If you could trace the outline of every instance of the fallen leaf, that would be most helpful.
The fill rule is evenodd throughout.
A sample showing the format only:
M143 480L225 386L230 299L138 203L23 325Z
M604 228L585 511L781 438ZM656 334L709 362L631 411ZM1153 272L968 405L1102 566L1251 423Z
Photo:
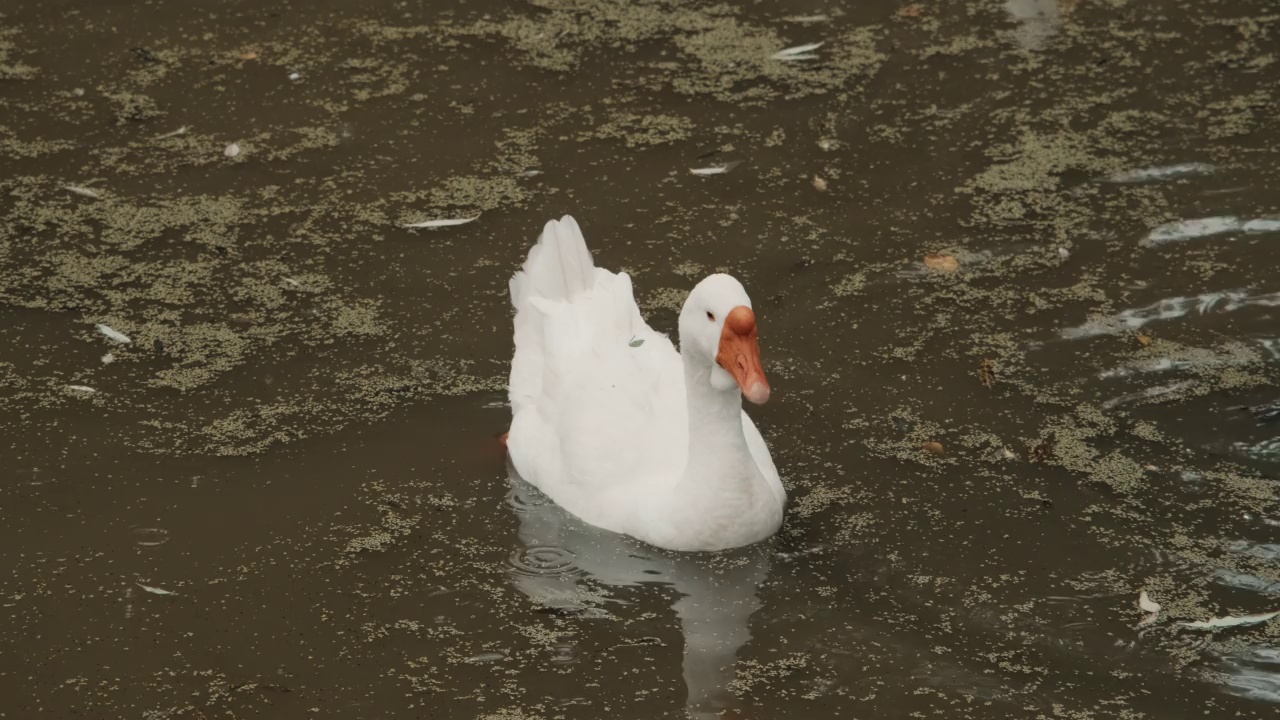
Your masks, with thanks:
M1139 608L1145 612L1152 613L1158 613L1161 609L1161 605L1151 600L1146 591L1145 590L1140 593L1138 601Z
M955 257L943 254L934 253L924 256L923 261L925 266L930 269L942 272L956 272L959 268L959 262Z
M247 61L252 60L256 60L259 56L257 52L253 51L246 51L238 55L238 59Z
M1141 332L1136 336L1138 341L1139 345L1143 347L1147 347L1151 345L1153 341L1153 336L1145 332Z
M461 225L472 222L480 218L480 213L475 216L468 218L433 220L403 225L402 227L409 228L436 228Z
M819 176L815 175L812 181L814 188L819 191L824 192L828 190L828 184L826 180Z
M919 3L913 3L902 8L898 11L897 16L905 18L913 18L920 17L924 9L923 5Z
M1280 611L1241 616L1228 616L1210 619L1206 621L1182 622L1181 626L1197 629L1211 629L1260 624L1268 621L1280 614Z
M643 338L634 338L628 343L629 347L635 348L643 345L645 341Z
M921 449L934 455L938 456L942 456L946 453L944 447L940 442L934 441L927 441L921 445Z
M1033 463L1047 463L1053 456L1056 443L1056 438L1053 433L1049 433L1040 443L1031 448L1029 460Z
M979 374L983 385L989 389L993 389L996 379L993 363L988 359L983 359L980 365Z

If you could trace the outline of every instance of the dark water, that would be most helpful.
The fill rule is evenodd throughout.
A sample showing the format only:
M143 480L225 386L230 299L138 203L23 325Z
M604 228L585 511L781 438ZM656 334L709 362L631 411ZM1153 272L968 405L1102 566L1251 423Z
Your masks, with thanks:
M17 2L0 6L0 478L0 718L461 718L846 717L1093 718L1272 717L1280 700L1280 620L1208 631L1181 623L1280 610L1280 373L1280 123L1280 10L1271 2L1060 0L722 5L692 2L200 2ZM794 501L775 541L725 555L671 555L580 525L508 475L497 436L507 428L504 382L511 349L507 280L548 217L577 216L602 267L629 270L650 323L672 332L683 291L715 269L737 274L753 296L775 400L754 412ZM777 50L822 41L809 60L771 60ZM441 230L403 229L408 222L481 216ZM1137 607L1142 590L1163 607L1154 619ZM729 173L700 177L688 171L737 161ZM98 322L130 337L125 346L94 330Z

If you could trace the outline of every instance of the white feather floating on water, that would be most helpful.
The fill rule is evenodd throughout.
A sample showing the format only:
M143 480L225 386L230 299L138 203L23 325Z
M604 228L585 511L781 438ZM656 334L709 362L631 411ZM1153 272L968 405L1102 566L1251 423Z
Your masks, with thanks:
M115 359L114 353L109 352L101 356L101 361L104 365L113 363Z
M813 60L818 56L811 53L822 46L824 42L819 42L806 44L783 49L768 57L773 60L786 61Z
M109 339L122 344L131 344L132 340L126 335L102 323L94 325L98 331Z
M154 139L159 140L184 135L189 131L189 126L184 125L173 131L156 136Z
M1161 605L1151 600L1147 592L1144 589L1140 594L1138 601L1139 608L1145 612L1152 613L1158 613L1161 609Z
M700 176L707 176L727 173L739 165L742 161L731 161L720 165L698 168L691 168L690 172L695 175Z
M479 219L481 215L477 214L476 216L468 218L433 220L403 225L404 228L436 228L454 226L460 225L472 222Z
M66 388L76 392L88 394L93 394L97 393L97 390L91 387L83 385L67 385Z
M63 189L80 196L96 199L101 197L97 191L88 187L80 185L64 185Z
M158 595L172 595L176 594L175 592L166 590L158 587L149 586L141 583L134 583L140 588L146 592Z
M1240 626L1254 625L1266 622L1279 615L1280 611L1263 613L1241 616L1228 616L1210 619L1206 621L1182 622L1182 626L1195 629L1204 629L1208 630Z

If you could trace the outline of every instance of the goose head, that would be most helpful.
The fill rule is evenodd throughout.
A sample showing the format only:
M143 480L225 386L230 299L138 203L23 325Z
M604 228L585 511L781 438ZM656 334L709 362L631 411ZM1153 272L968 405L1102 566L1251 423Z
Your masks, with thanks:
M692 362L705 362L710 369L710 384L719 391L741 390L743 396L752 403L761 404L770 398L770 387L762 367L759 351L756 322L750 299L739 281L727 274L713 274L700 282L691 292L682 309L679 322L681 352L690 354Z

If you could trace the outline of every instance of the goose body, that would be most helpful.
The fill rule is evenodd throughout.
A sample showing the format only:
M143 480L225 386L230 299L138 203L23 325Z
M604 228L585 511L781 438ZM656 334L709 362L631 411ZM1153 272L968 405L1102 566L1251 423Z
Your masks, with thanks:
M596 268L576 222L569 216L549 223L509 285L516 312L510 395L513 418L506 444L515 470L559 505L590 524L672 550L717 550L750 544L773 535L781 525L786 495L763 437L741 407L743 396L760 404L771 392L760 365L754 314L742 284L722 273L705 278L691 293L680 316L681 351L646 324L635 301L629 275Z

